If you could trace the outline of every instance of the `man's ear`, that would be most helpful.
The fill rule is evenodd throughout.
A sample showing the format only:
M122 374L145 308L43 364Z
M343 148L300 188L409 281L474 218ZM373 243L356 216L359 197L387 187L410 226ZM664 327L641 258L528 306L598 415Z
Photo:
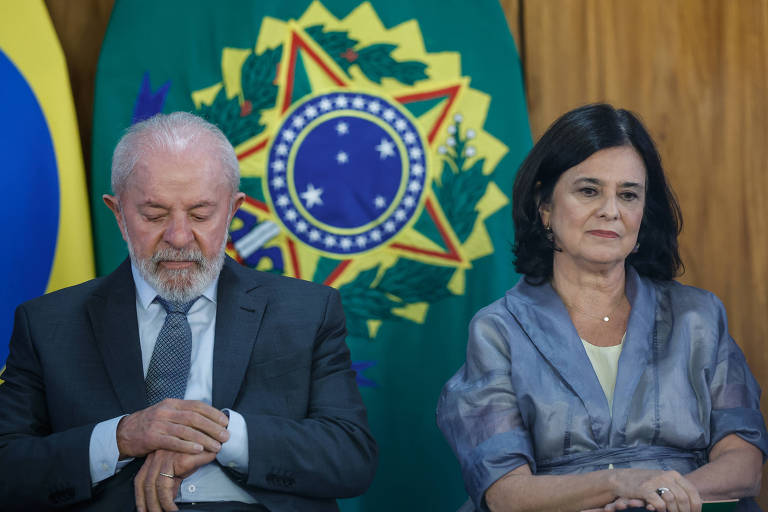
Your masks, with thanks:
M103 194L102 198L107 207L111 210L115 218L122 235L123 239L127 242L126 227L123 222L123 216L121 215L119 202L118 197L107 194Z
M246 196L243 192L237 192L234 196L234 200L232 203L232 208L229 214L229 223L231 224L233 217L236 212L240 207L244 201Z

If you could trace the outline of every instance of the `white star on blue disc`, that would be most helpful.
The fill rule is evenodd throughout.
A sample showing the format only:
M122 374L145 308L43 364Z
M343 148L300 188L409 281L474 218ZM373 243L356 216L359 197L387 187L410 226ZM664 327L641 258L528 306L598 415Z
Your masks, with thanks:
M321 196L323 192L323 188L316 188L309 182L308 187L305 191L300 194L301 198L305 200L306 207L309 209L316 205L322 205L323 203Z
M375 148L379 153L380 159L384 159L391 156L395 156L395 146L393 142L383 137L380 142Z
M327 255L347 258L391 242L419 216L424 196L430 188L426 154L427 144L409 111L400 103L371 93L345 90L327 94L319 94L299 100L281 121L267 155L265 193L284 229L288 230L297 240Z

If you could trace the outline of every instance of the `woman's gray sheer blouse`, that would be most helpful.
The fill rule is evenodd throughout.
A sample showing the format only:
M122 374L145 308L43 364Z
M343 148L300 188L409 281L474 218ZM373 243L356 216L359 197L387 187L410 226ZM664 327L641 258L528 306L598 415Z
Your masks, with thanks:
M526 462L535 474L579 473L614 467L673 469L685 474L706 463L709 449L723 437L733 432L768 454L768 439L759 406L760 391L742 353L728 333L724 307L714 294L674 282L657 282L641 277L629 266L626 289L632 308L619 365L611 416L607 400L578 335L561 300L550 285L532 286L522 280L502 298L477 313L470 325L466 362L445 385L437 407L437 422L460 461L466 488L476 507L485 511L484 493L494 481Z

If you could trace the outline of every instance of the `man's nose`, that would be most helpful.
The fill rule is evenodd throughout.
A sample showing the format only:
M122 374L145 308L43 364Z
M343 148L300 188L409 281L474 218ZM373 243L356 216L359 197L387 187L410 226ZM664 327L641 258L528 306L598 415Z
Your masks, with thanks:
M182 248L187 247L194 238L190 221L186 215L176 215L178 216L173 216L166 227L163 238L166 243L175 248Z

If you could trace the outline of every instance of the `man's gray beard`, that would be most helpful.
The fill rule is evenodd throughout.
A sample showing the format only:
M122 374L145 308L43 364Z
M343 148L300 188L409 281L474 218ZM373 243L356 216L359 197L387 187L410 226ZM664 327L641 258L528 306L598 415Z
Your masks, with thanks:
M213 259L207 259L199 248L174 249L170 247L162 248L155 252L151 258L147 259L138 258L135 254L129 238L127 244L131 260L138 270L144 280L164 299L175 302L185 303L200 296L205 290L218 276L223 266L225 256L226 236L220 250ZM170 269L164 268L159 264L164 261L192 261L196 264L192 268L180 269Z

